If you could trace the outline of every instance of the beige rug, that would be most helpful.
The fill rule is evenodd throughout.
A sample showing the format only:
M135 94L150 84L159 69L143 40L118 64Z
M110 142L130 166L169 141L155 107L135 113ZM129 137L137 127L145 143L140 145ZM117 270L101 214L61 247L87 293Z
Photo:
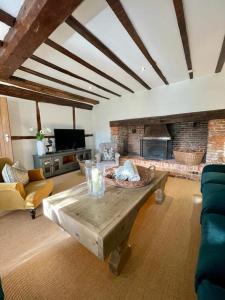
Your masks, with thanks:
M15 212L0 218L0 272L3 278L3 284L7 299L14 300L43 299L47 300L64 299L137 299L168 300L172 299L187 300L195 299L194 288L194 276L199 244L199 234L200 228L199 223L200 203L195 203L193 195L199 195L199 183L183 179L169 178L166 188L167 197L162 205L155 204L151 198L140 211L131 235L130 241L132 245L132 254L122 273L119 277L114 277L108 270L107 262L103 263L55 224L43 217L39 209L39 218L32 220L27 212ZM55 177L56 191L62 190L82 181L81 177L78 172Z

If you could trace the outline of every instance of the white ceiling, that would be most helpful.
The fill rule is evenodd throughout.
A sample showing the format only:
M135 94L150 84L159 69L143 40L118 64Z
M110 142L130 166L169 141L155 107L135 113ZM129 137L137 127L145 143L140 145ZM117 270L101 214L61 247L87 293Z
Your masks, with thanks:
M169 82L172 83L189 79L182 43L172 0L120 0L124 7L135 28L142 39L149 52ZM183 0L194 78L214 73L220 52L225 31L225 0ZM79 20L126 64L149 85L153 88L164 84L138 48L107 4L105 0L85 0L72 15ZM71 29L67 24L63 23L52 34L50 38L62 46L135 91L144 90L143 86L82 37ZM42 44L34 54L40 57L122 95L129 93L129 92L46 45ZM86 89L90 88L89 84L54 70L28 59L23 65L32 69ZM26 73L18 70L14 75L101 101L108 101L87 93L78 91ZM0 8L16 17L23 0L0 0ZM114 96L100 89L93 86L91 91L112 98ZM9 28L0 22L0 39L3 39ZM141 71L143 65L146 71Z

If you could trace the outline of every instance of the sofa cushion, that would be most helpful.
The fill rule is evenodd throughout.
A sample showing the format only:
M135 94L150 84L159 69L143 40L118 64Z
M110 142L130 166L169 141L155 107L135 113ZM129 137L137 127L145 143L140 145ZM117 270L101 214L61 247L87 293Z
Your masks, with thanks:
M216 172L225 173L225 165L219 164L210 164L212 165L207 165L204 167L202 172L203 174L207 172Z
M225 193L225 184L213 183L208 183L204 185L203 184L202 191L203 201L205 200L203 199L209 195L214 195L215 193L215 196L218 192Z
M203 198L202 207L201 218L201 222L202 224L202 219L204 214L209 213L215 213L225 215L225 190L223 191L219 191L214 193L210 193Z
M214 284L207 280L203 280L199 286L198 289L197 293L198 295L198 300L220 300L225 299L225 289L221 287Z
M196 274L196 282L195 280L196 287L196 291L203 280L206 279L225 288L225 216L211 213L204 215L202 226L202 237L197 267Z
M201 182L201 186L202 186L207 183L213 183L224 184L225 186L225 173L213 172L207 172L202 174Z
M25 186L25 190L27 195L25 199L25 204L26 208L36 208L41 202L44 198L49 196L50 193L51 195L53 188L53 184L52 180L42 180L38 181L35 181L31 182Z

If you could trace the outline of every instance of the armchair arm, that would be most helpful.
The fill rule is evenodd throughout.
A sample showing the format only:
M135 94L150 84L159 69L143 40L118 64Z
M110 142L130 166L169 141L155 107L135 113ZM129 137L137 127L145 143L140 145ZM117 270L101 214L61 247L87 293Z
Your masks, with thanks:
M115 153L115 161L118 166L119 166L119 162L120 154L119 153Z
M97 153L95 156L97 163L100 163L101 161L101 153Z
M24 189L24 187L22 183L0 183L0 210L7 210L16 209L20 209L25 207L25 203L24 198L26 197L26 193Z
M39 169L33 169L28 171L29 180L30 182L32 181L36 181L45 179L43 172L43 169L41 168Z

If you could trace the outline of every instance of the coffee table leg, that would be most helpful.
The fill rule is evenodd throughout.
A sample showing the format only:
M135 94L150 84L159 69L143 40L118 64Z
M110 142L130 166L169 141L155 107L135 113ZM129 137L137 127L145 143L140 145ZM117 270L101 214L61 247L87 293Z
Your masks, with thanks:
M118 246L116 248L111 254L109 260L109 268L112 273L117 276L120 274L123 267L127 261L131 253L131 247L128 243L128 239L127 239Z
M160 188L156 190L155 193L155 201L157 204L161 204L163 201L165 197L165 194L163 189L161 188Z

